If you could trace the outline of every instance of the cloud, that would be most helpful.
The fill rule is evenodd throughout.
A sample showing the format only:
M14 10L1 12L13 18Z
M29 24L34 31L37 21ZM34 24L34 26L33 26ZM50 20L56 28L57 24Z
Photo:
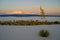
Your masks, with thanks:
M8 14L22 14L23 12L19 10L15 10L17 11L12 11L6 13Z

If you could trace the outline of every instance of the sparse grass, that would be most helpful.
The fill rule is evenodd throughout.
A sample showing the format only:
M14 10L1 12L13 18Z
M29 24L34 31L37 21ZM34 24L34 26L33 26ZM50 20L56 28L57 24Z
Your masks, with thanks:
M60 22L56 21L52 22L44 21L46 22L35 20L37 21L30 20L32 21L25 20L27 21L23 20L16 20L18 21L12 20L14 21L0 21L0 25L47 25L56 24L60 24Z

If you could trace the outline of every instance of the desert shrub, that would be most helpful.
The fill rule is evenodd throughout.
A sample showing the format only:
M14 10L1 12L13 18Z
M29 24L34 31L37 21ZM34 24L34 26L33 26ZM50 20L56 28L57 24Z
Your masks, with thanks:
M59 24L60 22L56 21L55 20L54 24Z
M48 37L50 34L48 30L45 30L43 29L39 31L39 36L44 37Z

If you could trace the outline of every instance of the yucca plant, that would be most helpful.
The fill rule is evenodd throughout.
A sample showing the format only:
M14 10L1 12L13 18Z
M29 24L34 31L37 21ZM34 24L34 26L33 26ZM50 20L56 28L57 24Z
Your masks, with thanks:
M39 31L39 36L44 37L49 37L50 34L48 30L45 30L43 29Z

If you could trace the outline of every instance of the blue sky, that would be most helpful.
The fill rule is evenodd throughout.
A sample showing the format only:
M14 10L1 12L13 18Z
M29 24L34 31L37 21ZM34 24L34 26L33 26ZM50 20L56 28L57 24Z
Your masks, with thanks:
M59 3L60 5L60 0L0 0L0 12L7 12L19 10L25 13L29 12L33 13L31 12L35 13L39 13L39 9L40 5L42 6L47 13L58 13L59 15L60 11L60 7Z

